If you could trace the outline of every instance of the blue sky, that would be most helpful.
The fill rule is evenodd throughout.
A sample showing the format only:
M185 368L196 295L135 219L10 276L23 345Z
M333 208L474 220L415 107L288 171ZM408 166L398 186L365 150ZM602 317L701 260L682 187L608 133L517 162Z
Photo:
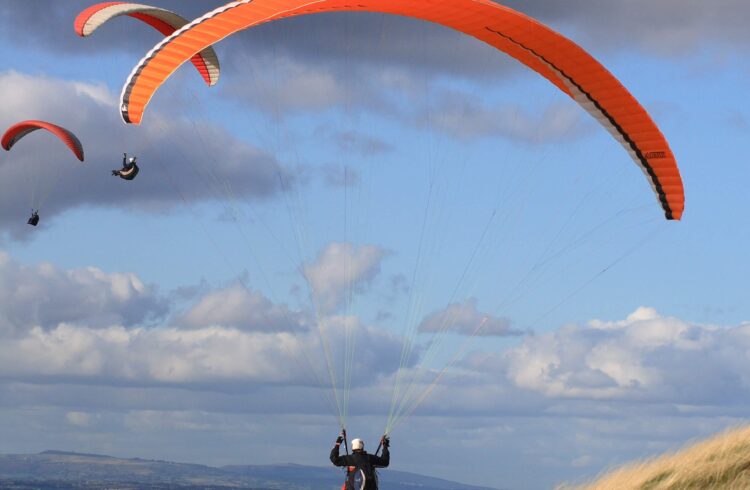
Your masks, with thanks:
M667 223L642 173L604 129L546 81L486 46L435 26L371 15L324 16L261 27L218 44L223 78L209 90L188 65L166 84L150 106L142 127L125 127L118 118L117 99L126 76L159 36L131 19L116 19L86 40L74 35L71 21L87 3L6 2L0 12L2 128L31 117L50 120L75 130L86 148L87 162L79 166L60 144L37 133L0 156L0 289L0 413L0 451L10 453L62 449L215 464L292 462L322 465L339 426L325 397L331 391L323 345L328 339L339 381L344 374L347 331L354 335L352 386L347 422L350 432L374 442L386 423L404 337L418 345L405 364L406 379L426 367L429 375L417 384L417 400L437 371L460 353L423 403L394 429L394 467L499 488L543 488L597 474L609 465L661 451L743 421L748 400L747 354L750 345L745 181L750 177L744 150L748 129L746 31L739 21L748 10L742 2L630 2L511 2L580 43L614 73L648 109L672 145L685 183L687 206L681 223ZM133 183L109 177L125 151L139 156L143 172ZM37 230L25 225L34 185L49 189ZM165 6L195 17L221 2L169 2ZM464 343L483 318L486 333ZM443 339L429 333L444 324L451 328Z

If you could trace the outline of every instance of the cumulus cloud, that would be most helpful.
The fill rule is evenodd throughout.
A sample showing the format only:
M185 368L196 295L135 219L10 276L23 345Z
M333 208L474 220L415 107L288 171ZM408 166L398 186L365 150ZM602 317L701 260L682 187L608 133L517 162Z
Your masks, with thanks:
M117 326L99 329L62 324L48 332L36 327L23 338L11 340L1 347L5 376L23 380L32 380L44 377L62 380L78 380L90 383L177 384L198 384L217 379L227 382L238 379L271 382L285 380L300 374L299 370L278 368L282 358L288 361L301 346L294 342L284 343L282 339L266 335L249 335L236 330L221 329L217 327L190 331L174 329L127 329Z
M389 375L393 374L400 360L402 339L389 331L377 326L366 325L357 317L350 315L332 315L321 318L319 328L328 344L335 367L339 372L339 380L343 379L345 367L343 361L351 345L347 346L346 336L350 335L355 348L349 352L353 357L350 368L352 373L356 373L353 380L353 386L367 389L386 380L390 380ZM407 367L413 366L418 360L415 355L405 361ZM382 391L376 389L374 395L368 395L368 400L374 404L373 398L383 395Z
M273 384L314 386L327 380L324 351L318 331L273 333L242 331L234 328L208 327L189 330L174 328L129 328L114 326L99 329L62 323L48 331L37 326L27 330L24 335L6 339L0 346L0 366L4 378L24 382L61 382L105 385L162 386L179 386L195 390L221 390L239 386L250 389L254 386ZM324 329L327 337L334 340L331 351L337 360L343 360L344 329L357 328L357 336L367 347L356 359L354 369L369 374L356 380L357 384L366 384L386 372L399 355L400 340L382 329L360 325L353 318L333 317L325 321Z
M337 369L343 369L347 335L353 334L365 344L352 366L375 377L387 374L395 364L400 350L400 339L386 330L362 324L356 317L323 316L312 329L306 315L272 302L261 293L238 284L205 292L186 312L174 315L171 327L143 323L161 321L167 324L166 315L178 305L168 302L132 273L106 273L94 267L64 270L47 263L31 266L23 265L0 253L0 367L3 380L21 382L64 382L116 386L120 385L147 386L174 385L201 390L212 385L249 387L274 384L314 386L327 378L326 351L330 354ZM71 424L85 423L84 417L74 413L66 417ZM369 376L355 381L359 385L373 382Z
M308 328L304 316L297 312L291 310L284 305L276 305L258 291L252 290L240 284L236 284L222 289L213 291L205 295L182 316L176 321L177 325L194 329L215 326L234 328L245 331L268 332L283 332L304 330Z
M132 326L163 317L168 310L168 303L159 296L155 288L145 284L133 273L107 273L95 267L65 270L48 263L43 263L33 266L24 265L10 258L7 254L0 252L0 332L17 335L36 326L48 331L63 323L85 325L89 327L107 327L114 324Z
M142 327L142 323L165 317L170 306L134 274L104 272L93 267L66 271L48 264L25 266L2 254L0 258L1 319L0 368L4 379L24 382L46 380L115 386L125 384L149 386L172 385L193 388L294 384L312 386L312 371L327 379L323 342L330 342L328 349L338 370L345 356L346 334L354 332L357 339L356 372L368 374L357 378L354 384L390 383L401 351L401 339L384 329L364 325L357 317L330 315L319 318L322 335L303 314L273 303L259 292L236 285L208 292L172 321L175 327ZM460 370L445 373L424 408L439 413L483 413L497 410L497 403L527 411L546 410L551 402L561 414L597 411L592 403L660 404L682 412L720 406L739 406L750 401L750 380L747 354L750 350L750 323L724 327L694 323L661 315L653 308L640 308L619 322L594 320L585 325L564 326L558 330L524 337L520 344L503 351L476 351L459 363ZM374 280L384 252L376 247L355 247L350 244L331 244L308 271L331 306L339 304L348 287L340 266L351 259L358 283ZM503 336L516 334L508 319L492 317L480 311L474 299L429 314L418 327L420 332L432 332L447 324L451 332L470 335L484 322L480 335ZM409 361L410 369L432 369L417 365L419 353ZM459 389L461 404L452 403ZM590 400L584 410L577 400ZM71 423L83 420L74 415Z
M681 418L706 417L710 419L744 417L744 407L750 402L749 363L747 353L750 349L750 326L747 322L731 326L704 325L661 315L652 308L640 308L624 319L616 321L592 321L584 325L570 325L538 335L528 335L516 346L500 348L488 338L474 345L475 350L442 375L418 411L422 414L449 416L457 415L547 418L554 424L567 423L572 419L587 420L587 424L602 425L586 429L598 433L631 417L668 419L674 423ZM434 373L419 378L416 396L433 380Z
M324 312L333 312L342 306L349 298L351 294L366 292L380 272L382 260L388 255L388 251L373 245L356 246L350 243L335 242L326 246L319 254L315 262L304 266L304 273L310 285L314 299L319 309Z
M519 346L494 351L488 342L456 369L445 374L414 416L396 427L406 445L417 439L416 452L426 444L442 454L473 460L491 452L484 482L496 482L498 452L507 451L507 457L500 460L508 469L543 461L550 470L534 476L535 486L549 488L562 478L579 478L581 465L593 474L609 464L662 450L744 419L749 396L747 353L750 349L750 325L718 326L698 324L661 315L652 308L641 308L619 321L594 321L524 338ZM282 430L289 430L295 446L316 447L330 441L330 416L320 398L321 389L295 361L295 352L321 348L317 331L301 334L250 332L221 326L190 329L98 329L62 324L52 330L32 329L23 336L0 344L0 409L5 431L16 441L29 434L28 421L32 420L42 443L56 447L97 448L74 438L104 431L120 443L136 431L138 443L155 431L155 457L173 453L190 441L205 441L209 433L221 461L231 460L235 451L222 452L234 433L243 432L237 447L253 443L260 455ZM354 317L330 316L323 330L334 339L349 328L358 331L358 352L349 426L356 428L379 426L388 408L394 373L383 366L395 364L400 352L400 340L382 330L363 325ZM290 453L285 449L272 457L285 462ZM319 354L315 368L324 372L323 356ZM425 390L429 381L417 383L416 390ZM405 380L419 366L409 365ZM340 358L341 346L335 347L333 356ZM206 454L200 451L191 457L201 460ZM517 484L529 484L527 474ZM133 440L134 455L140 446Z
M509 351L506 356L508 377L520 388L535 391L554 398L583 398L607 400L644 400L674 404L707 405L748 400L750 393L750 380L746 353L750 347L750 325L745 324L729 327L696 324L675 318L661 316L652 308L640 308L624 320L615 322L593 321L586 326L571 326L549 333L527 337L522 345Z
M22 236L29 231L24 219L35 188L46 190L41 226L45 225L49 217L68 209L85 205L121 207L125 205L142 209L167 209L181 203L188 196L193 202L224 198L219 183L232 182L233 194L242 199L265 199L281 192L279 178L294 186L294 176L283 168L273 157L241 142L216 126L179 118L168 120L157 112L151 114L151 121L141 128L125 127L117 116L117 97L103 86L28 75L10 71L0 74L0 92L15 94L4 102L4 109L0 116L0 126L5 127L24 119L42 119L57 123L73 131L81 140L86 152L86 163L80 165L63 145L48 135L34 133L21 141L5 156L0 175L8 190L0 196L0 228L17 236ZM109 175L109 170L120 166L121 155L124 151L137 155L141 164L141 177L126 185ZM164 175L171 176L165 186Z
M489 314L480 312L477 308L477 299L471 298L462 303L453 303L443 309L428 314L418 326L418 331L423 333L430 332L436 333L441 332L452 332L462 335L499 336L518 335L522 332L511 329L511 321L506 318L495 317Z

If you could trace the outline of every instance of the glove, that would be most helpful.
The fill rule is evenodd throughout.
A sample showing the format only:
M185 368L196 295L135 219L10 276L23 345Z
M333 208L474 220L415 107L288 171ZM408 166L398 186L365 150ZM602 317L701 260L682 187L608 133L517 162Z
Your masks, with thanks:
M336 444L339 445L344 441L344 440L343 436L339 435L336 440Z
M390 439L388 436L384 436L382 439L382 443L384 448L389 448L390 444Z

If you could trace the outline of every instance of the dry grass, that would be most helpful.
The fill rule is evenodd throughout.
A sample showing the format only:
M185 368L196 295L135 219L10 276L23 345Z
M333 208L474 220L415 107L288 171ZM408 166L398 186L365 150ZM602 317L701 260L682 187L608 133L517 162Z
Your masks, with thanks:
M750 489L750 426L727 431L710 439L695 444L674 453L670 453L648 460L627 465L621 468L610 471L592 483L577 486L565 485L557 488L561 490L702 490L707 489L730 490L743 490Z

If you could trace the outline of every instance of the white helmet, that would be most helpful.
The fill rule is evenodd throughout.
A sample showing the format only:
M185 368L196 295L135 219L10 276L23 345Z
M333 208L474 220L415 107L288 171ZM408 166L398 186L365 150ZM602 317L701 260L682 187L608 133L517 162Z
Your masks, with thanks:
M133 164L136 162L137 158L138 157L131 157L128 159L128 163Z
M359 450L363 450L364 448L364 442L360 439L353 439L352 442L352 450L356 451Z

